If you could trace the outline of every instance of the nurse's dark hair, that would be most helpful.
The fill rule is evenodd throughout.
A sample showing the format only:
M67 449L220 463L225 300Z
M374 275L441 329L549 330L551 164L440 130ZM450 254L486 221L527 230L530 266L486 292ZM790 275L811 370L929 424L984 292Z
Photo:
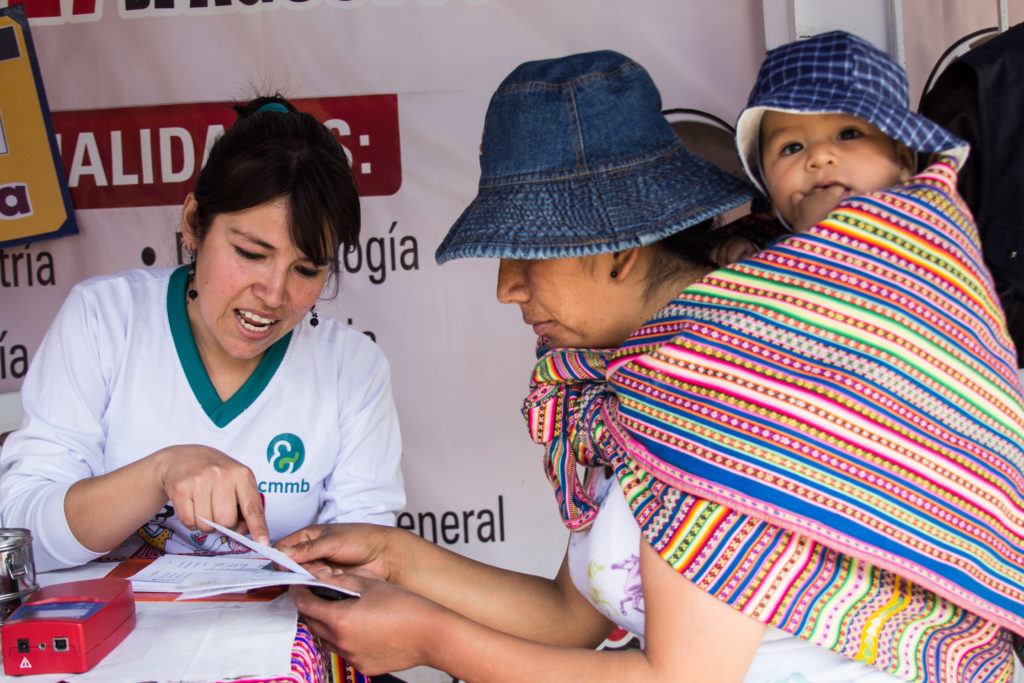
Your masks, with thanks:
M298 110L281 95L258 97L246 104L234 106L239 118L214 144L194 188L196 209L191 218L191 226L201 244L216 215L249 209L270 201L284 199L288 202L290 236L297 248L318 266L329 266L333 276L339 272L339 257L344 251L355 247L359 237L360 208L356 186L345 151L333 133L311 115Z

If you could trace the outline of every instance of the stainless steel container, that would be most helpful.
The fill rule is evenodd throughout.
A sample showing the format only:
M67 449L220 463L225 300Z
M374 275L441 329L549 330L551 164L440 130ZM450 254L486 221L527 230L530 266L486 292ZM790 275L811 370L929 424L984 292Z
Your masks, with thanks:
M32 551L32 534L26 529L0 529L0 623L21 604L23 598L38 589Z

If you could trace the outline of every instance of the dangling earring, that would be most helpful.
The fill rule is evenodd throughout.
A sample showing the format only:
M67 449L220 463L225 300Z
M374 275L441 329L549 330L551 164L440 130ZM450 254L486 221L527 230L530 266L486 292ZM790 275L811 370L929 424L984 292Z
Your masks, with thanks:
M617 270L612 270L610 273L610 275L612 279L616 279L618 275L618 274Z
M309 321L310 326L314 328L319 324L318 315L315 309L315 304L310 310L311 317Z
M196 300L198 296L198 292L195 288L194 282L195 278L195 255L193 254L189 267L188 274L188 283L187 296L190 301Z

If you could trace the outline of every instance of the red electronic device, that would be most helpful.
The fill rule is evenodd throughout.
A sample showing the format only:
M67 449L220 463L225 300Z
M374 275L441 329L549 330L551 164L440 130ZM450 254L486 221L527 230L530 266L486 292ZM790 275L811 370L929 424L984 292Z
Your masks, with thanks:
M80 673L89 670L122 641L135 625L135 605L130 580L110 577L52 585L41 589L29 596L0 627L4 672L9 675L64 673Z

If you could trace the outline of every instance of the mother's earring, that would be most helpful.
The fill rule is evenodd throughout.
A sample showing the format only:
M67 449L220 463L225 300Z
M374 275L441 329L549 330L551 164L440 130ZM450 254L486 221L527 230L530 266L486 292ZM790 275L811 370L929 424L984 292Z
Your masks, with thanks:
M314 328L319 324L318 315L315 309L315 305L310 308L311 317L309 321L310 326Z
M610 272L610 276L612 279L616 279L618 276L618 272L617 270L613 270Z

